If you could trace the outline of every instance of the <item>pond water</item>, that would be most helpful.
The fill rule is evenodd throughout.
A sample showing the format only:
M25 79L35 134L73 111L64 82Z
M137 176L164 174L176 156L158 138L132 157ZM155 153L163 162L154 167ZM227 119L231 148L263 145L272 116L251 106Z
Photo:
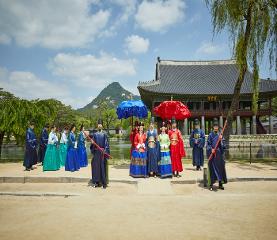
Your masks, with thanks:
M117 139L113 139L110 141L111 155L114 157L111 161L112 164L116 164L129 163L130 155L130 142L125 140ZM24 147L17 146L13 146L9 145L10 146L3 146L2 151L2 155L0 161L3 162L18 162L23 160L24 152ZM268 152L268 154L263 155L264 157L258 156L261 151L261 147L252 147L251 152L251 156L253 160L255 159L266 158L274 160L277 160L276 145L272 147L263 147L263 152ZM238 147L230 149L230 159L239 159L250 160L250 149L248 144L247 146L238 148ZM192 156L192 148L189 147L188 144L185 144L185 147L187 155L186 158L191 160ZM91 154L89 148L90 144L87 144L87 151L89 159L91 159Z

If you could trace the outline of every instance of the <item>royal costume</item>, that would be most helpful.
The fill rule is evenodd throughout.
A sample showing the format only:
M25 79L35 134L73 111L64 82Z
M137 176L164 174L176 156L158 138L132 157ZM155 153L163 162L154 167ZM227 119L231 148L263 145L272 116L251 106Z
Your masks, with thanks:
M52 171L59 170L60 168L60 160L59 153L57 148L58 142L58 138L55 132L53 131L51 131L49 135L47 147L44 160L43 163L43 171Z
M61 166L65 166L65 164L67 153L67 147L68 137L66 133L66 131L64 131L61 136L59 148L60 164Z
M41 134L39 146L38 158L38 162L44 163L43 162L48 142L48 133L46 127L42 130Z
M179 129L175 128L174 130L172 127L172 129L168 131L168 133L170 140L170 152L172 167L172 171L175 172L181 172L183 171L182 162L182 157L186 156L185 155L184 145L182 137L182 135ZM173 118L172 123L172 124L176 122L175 121Z
M87 154L86 150L85 139L86 139L83 131L81 131L78 138L78 148L77 146L78 159L80 163L80 167L87 167L88 163Z
M137 133L134 140L135 148L132 152L132 155L130 167L130 176L135 177L146 177L147 175L147 167L146 162L147 164L147 159L146 144L145 146L146 140L146 134L144 133L139 133L141 132Z
M25 151L23 166L28 170L30 170L31 169L33 165L37 164L37 158L38 160L37 154L37 150L36 150L38 142L37 144L37 141L36 136L33 129L32 128L28 128L28 129L26 132Z
M152 130L150 129L147 131L146 136L147 155L147 170L148 174L153 173L157 174L158 172L158 163L160 150L159 149L158 135L157 130L153 128ZM154 120L152 118L151 123L154 124Z
M189 139L190 145L192 148L192 164L197 167L197 170L200 170L202 165L203 168L204 162L204 153L203 149L205 145L205 134L203 130L199 128L195 128L192 132ZM194 121L195 125L199 126L199 121L197 120Z
M168 134L165 133L161 133L158 137L159 142L160 146L160 159L158 167L159 171L159 174L161 178L167 177L171 177L172 175L172 166L171 161L169 148L170 144L170 140Z
M92 140L101 148L99 149L96 145L92 144L91 144L90 148L92 155L93 153L93 158L91 163L92 173L92 183L95 185L106 187L108 183L108 156L105 154L110 154L110 148L107 134L101 129L92 135ZM102 124L102 120L98 120L98 124Z
M69 134L68 140L68 144L67 155L65 163L65 171L69 171L73 172L74 171L78 171L80 168L80 166L77 153L77 143L75 138L75 134L71 131Z

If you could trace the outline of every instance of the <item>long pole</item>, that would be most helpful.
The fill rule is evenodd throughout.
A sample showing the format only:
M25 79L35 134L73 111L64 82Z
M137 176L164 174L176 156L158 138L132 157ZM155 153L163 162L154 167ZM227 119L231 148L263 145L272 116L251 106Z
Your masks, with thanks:
M216 144L214 149L217 150L219 144L221 140L220 136L221 137L222 136L227 125L227 120L226 118L223 129L221 130L223 131L221 131ZM216 154L212 152L210 155L208 160L210 161L213 157L214 154Z
M95 145L98 150L102 152L102 155L103 153L106 157L111 158L113 157L107 153L105 153L103 149L96 143L95 142L89 135L84 132L84 134L90 141L93 145Z

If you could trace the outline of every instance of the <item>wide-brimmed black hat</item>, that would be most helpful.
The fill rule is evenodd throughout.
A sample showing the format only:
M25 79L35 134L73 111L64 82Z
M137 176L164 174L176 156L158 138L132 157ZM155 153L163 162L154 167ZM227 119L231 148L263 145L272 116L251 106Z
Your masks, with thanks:
M141 122L140 121L139 126L144 126L144 124L145 123Z
M213 126L219 126L219 123L217 118L214 118L213 121Z
M200 123L199 119L195 118L197 119L194 119L194 125L200 125Z
M135 124L136 127L139 126L139 121L137 120L136 119Z

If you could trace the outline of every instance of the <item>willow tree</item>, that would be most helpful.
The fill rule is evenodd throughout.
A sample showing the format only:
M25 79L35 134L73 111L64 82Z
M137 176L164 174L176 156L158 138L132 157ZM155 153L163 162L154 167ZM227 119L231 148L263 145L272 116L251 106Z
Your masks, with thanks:
M213 31L215 35L225 30L227 30L233 42L233 56L238 64L239 74L235 86L231 105L227 117L227 128L225 132L226 141L229 142L229 137L232 129L233 115L238 108L241 87L244 80L245 74L250 67L253 73L252 91L253 89L252 100L252 111L255 116L257 112L257 103L259 95L259 66L264 55L267 54L270 62L270 68L274 67L276 72L277 68L277 0L206 0L206 4L211 11L213 26Z

